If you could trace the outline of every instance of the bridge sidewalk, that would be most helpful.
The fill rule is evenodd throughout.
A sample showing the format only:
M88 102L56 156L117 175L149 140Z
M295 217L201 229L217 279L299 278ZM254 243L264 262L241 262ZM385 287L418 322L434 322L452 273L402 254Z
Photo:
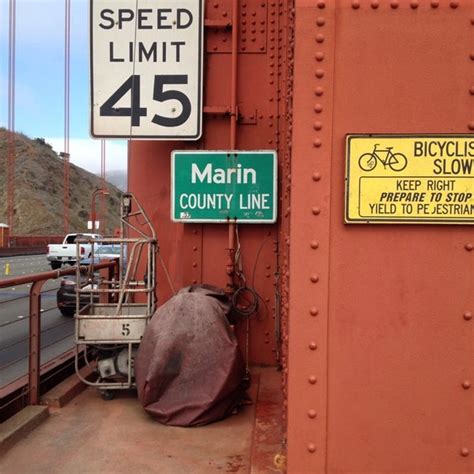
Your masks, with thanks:
M197 428L181 428L164 426L152 420L144 411L133 393L119 392L115 399L107 402L102 400L93 388L88 388L62 409L51 409L51 416L40 426L5 453L0 463L0 472L5 473L104 473L184 473L241 472L264 473L279 472L273 465L273 457L281 452L281 411L280 374L273 368L257 368L252 370L253 382L249 394L256 403L245 407L236 415L214 424Z

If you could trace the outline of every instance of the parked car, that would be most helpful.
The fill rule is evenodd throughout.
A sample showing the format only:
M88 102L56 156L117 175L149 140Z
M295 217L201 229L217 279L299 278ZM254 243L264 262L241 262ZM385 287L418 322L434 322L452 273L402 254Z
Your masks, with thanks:
M66 235L62 244L49 244L48 247L47 259L50 263L50 265L53 270L61 267L63 263L71 264L75 264L77 259L77 246L76 241L80 239L100 239L104 238L100 234L80 233L74 233ZM81 260L84 258L90 258L92 251L92 245L98 245L94 244L85 243L80 245L79 252Z
M57 306L63 316L71 317L74 316L76 308L76 291L77 283L75 275L62 278L60 286L57 292ZM91 302L90 294L80 294L80 309L81 309ZM85 278L81 278L81 287L84 289L90 288L91 283ZM99 303L99 295L94 293L92 303Z

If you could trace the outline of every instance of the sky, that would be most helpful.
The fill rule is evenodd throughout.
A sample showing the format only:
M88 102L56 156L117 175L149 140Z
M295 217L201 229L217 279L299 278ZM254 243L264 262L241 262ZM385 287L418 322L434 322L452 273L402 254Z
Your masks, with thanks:
M53 146L54 151L64 151L64 0L16 0L16 59L15 130L33 138L41 137ZM94 173L100 173L100 140L90 138L89 57L89 0L71 0L70 107L70 161ZM8 122L8 50L9 24L9 0L0 0L0 126L6 127ZM106 141L106 172L110 170L127 170L127 153L126 140L110 140Z

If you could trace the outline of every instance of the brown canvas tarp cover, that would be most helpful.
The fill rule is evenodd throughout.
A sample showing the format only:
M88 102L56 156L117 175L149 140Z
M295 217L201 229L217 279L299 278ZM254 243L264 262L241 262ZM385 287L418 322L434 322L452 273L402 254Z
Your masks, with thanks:
M156 311L147 327L135 360L135 373L139 399L147 412L163 424L179 426L197 426L216 421L230 414L243 396L243 380L245 373L245 368L235 335L226 318L230 308L227 298L223 292L215 288L203 285L194 285L183 289Z

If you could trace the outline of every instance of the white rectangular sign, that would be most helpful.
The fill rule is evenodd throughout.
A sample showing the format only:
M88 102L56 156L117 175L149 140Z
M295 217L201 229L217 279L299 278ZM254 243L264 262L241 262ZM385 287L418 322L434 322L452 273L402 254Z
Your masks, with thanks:
M94 137L109 137L196 140L200 138L202 126L202 61L203 39L203 0L91 0L90 30L91 38L91 132Z

